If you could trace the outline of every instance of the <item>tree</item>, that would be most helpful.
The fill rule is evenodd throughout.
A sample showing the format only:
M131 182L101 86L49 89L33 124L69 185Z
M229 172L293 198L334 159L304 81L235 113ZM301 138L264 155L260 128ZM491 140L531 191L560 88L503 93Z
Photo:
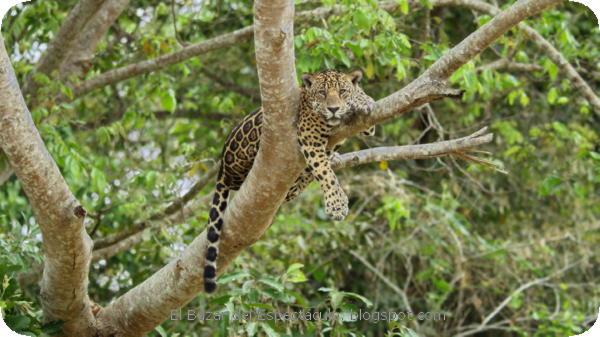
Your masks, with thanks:
M294 179L304 166L295 137L294 119L298 94L296 70L294 23L337 15L346 11L349 6L339 5L319 7L296 13L292 1L255 1L253 24L191 45L179 40L181 47L169 46L168 42L148 39L139 46L144 60L119 66L101 73L94 71L115 64L123 64L123 60L94 56L99 45L105 43L110 58L119 54L119 40L129 41L137 27L126 20L114 25L130 1L81 0L70 10L33 70L14 72L2 39L0 55L0 144L9 164L0 177L10 177L13 170L26 196L41 231L44 257L42 265L21 276L23 286L40 277L40 300L45 322L58 324L64 336L141 336L153 330L179 308L193 300L202 289L201 275L206 246L206 233L202 232L173 260L104 307L97 306L90 300L88 280L91 262L109 258L129 249L143 240L145 234L169 217L190 218L195 210L189 205L201 189L210 182L215 169L211 169L186 193L161 211L144 216L132 210L122 210L122 214L135 214L134 224L92 240L86 229L86 218L94 218L97 225L111 213L112 200L102 204L90 201L101 198L104 190L110 189L106 181L107 174L92 166L88 174L82 174L85 158L75 161L66 155L59 166L70 175L67 181L44 143L46 138L60 139L60 127L49 131L43 141L34 122L40 127L84 108L116 100L114 116L92 120L86 125L107 139L125 134L125 124L140 124L140 119L132 115L124 98L133 90L122 85L123 81L197 61L195 57L245 41L253 36L261 105L265 113L265 126L257 159L243 186L234 196L227 211L218 264L220 273L243 251L260 239L269 227ZM371 126L391 120L406 112L444 98L461 96L462 91L451 86L451 77L512 28L517 27L546 53L557 69L566 75L596 113L600 112L599 98L563 55L535 30L521 22L563 1L557 0L521 0L502 11L488 4L477 1L430 1L424 9L459 5L492 15L487 22L438 58L417 77L402 88L379 100L373 115L355 118L331 138L332 143L348 138ZM342 154L334 164L339 168L372 162L448 156L495 166L473 155L474 148L492 141L492 135L484 128L468 136L425 144L373 148ZM176 106L190 93L182 93L160 83L154 92L166 118L186 112ZM230 83L219 75L220 69L205 69L206 76L218 85L256 100L255 91ZM409 2L368 4L373 11L406 11ZM154 188L157 174L149 171L140 178L143 182L137 189ZM506 303L501 303L500 308L483 319L480 326L465 335L484 330ZM503 59L491 66L523 68L522 64ZM169 17L169 9L162 5L154 7L157 16ZM86 96L101 91L105 97L86 103ZM84 192L85 179L89 179L96 197ZM61 146L66 153L74 145L74 138ZM164 153L170 142L159 140ZM110 29L113 40L102 40ZM184 123L175 125L184 134L186 130ZM522 101L530 99L522 92L517 92ZM65 128L76 130L81 125L71 124ZM111 168L110 158L106 157L105 169ZM157 198L148 204L156 206L162 199ZM96 61L103 66L90 71ZM175 23L172 34L180 35ZM18 76L23 86L19 89ZM120 120L124 123L108 124Z

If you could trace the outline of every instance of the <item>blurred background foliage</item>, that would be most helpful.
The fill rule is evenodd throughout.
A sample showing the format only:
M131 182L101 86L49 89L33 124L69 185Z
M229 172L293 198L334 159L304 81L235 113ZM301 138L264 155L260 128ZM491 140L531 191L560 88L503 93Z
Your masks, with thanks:
M451 158L377 163L338 172L350 199L351 213L343 223L326 220L318 186L312 184L297 201L284 205L264 238L240 256L221 279L219 292L211 297L201 294L183 310L218 312L222 320L167 320L151 334L155 336L460 336L567 336L580 333L594 322L600 301L600 163L599 116L551 61L515 28L452 76L452 83L466 91L462 101L441 100L379 127L375 138L358 138L345 143L340 153L380 145L424 143L464 136L488 124L496 135L493 144L485 148L506 173ZM73 95L68 86L38 74L42 100L31 112L48 148L70 186L89 213L86 225L94 240L122 231L154 214L183 193L216 162L226 135L241 117L260 106L252 42L248 41L195 58L160 71L111 85L65 103L54 103L55 94ZM348 8L340 15L297 25L295 42L298 74L327 68L364 70L364 90L379 100L414 79L447 50L491 18L459 7L430 8L425 0L410 5L404 0L394 13L379 9L375 0L297 1L297 12L337 3ZM133 0L101 42L90 70L81 78L70 78L75 83L109 70L177 50L184 44L200 41L252 24L252 3L244 0L175 0L176 33L169 1ZM53 327L42 325L35 283L18 285L18 275L41 261L41 233L18 181L14 176L0 186L0 308L12 329L31 335L51 334ZM94 262L90 276L90 297L101 306L135 286L179 254L206 225L208 203L200 202L194 215L182 221L162 224L144 235L143 242L118 255ZM527 22L557 47L598 94L600 79L600 33L592 11L571 2ZM36 0L13 8L3 21L2 32L20 83L27 77L75 1ZM305 321L284 320L244 321L230 317L236 311L290 312L308 310L339 313L334 319ZM391 322L355 320L350 313L360 311L431 313L427 319L399 319ZM526 72L488 66L499 59L530 65ZM196 199L205 201L213 185L209 184ZM7 164L0 158L0 171Z

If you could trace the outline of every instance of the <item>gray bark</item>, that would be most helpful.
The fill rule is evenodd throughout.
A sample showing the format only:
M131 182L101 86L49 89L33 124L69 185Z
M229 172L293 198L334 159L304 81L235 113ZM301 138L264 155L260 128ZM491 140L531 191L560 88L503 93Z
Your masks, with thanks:
M93 320L87 291L92 242L87 234L83 225L85 211L70 191L56 164L48 152L36 128L26 105L4 46L4 40L0 35L0 146L6 155L29 200L42 233L44 258L44 268L41 284L41 302L45 321L64 321L63 331L68 336L89 336L93 330Z

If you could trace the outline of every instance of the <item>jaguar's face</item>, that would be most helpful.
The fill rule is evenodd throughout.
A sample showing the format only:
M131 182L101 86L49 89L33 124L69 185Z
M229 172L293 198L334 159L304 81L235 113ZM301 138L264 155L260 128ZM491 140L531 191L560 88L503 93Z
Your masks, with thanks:
M365 96L372 101L362 90L359 86L359 82L363 74L359 71L355 71L348 74L329 70L314 74L306 74L302 76L304 89L308 94L309 103L314 111L319 112L326 121L328 125L335 126L339 124L357 110L355 102L359 97L357 96ZM364 97L360 97L363 101Z

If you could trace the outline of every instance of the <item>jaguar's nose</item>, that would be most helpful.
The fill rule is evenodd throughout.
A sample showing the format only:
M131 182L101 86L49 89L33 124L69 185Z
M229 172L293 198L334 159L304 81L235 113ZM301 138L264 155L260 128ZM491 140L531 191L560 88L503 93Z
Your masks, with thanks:
M336 112L341 108L337 107L327 107L327 108L330 112L335 114L335 112Z

